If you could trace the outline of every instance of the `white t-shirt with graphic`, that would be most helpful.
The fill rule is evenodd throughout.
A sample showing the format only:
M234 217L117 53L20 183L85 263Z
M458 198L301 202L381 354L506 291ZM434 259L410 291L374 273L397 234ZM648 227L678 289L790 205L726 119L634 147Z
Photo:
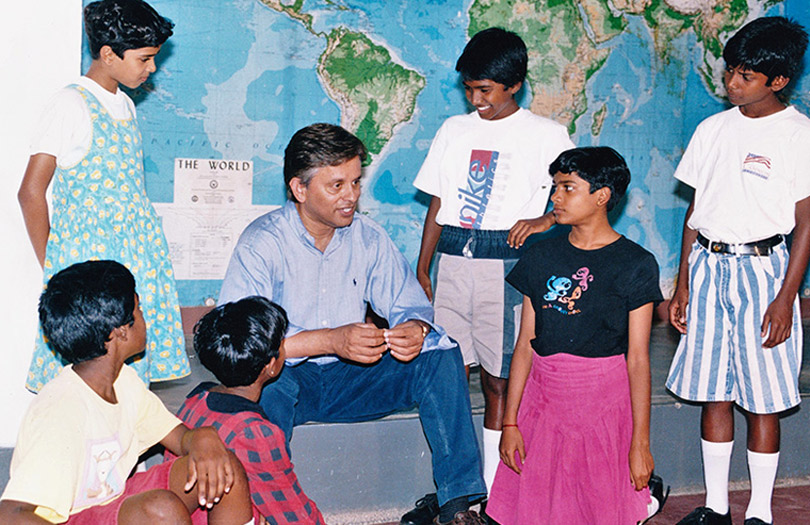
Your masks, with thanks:
M445 121L437 133L426 158L414 182L414 186L425 193L439 197L442 203L436 219L437 224L488 230L508 230L519 220L539 217L545 212L552 182L547 168L562 151L575 147L564 126L522 108L502 120L482 120L476 112L451 117Z

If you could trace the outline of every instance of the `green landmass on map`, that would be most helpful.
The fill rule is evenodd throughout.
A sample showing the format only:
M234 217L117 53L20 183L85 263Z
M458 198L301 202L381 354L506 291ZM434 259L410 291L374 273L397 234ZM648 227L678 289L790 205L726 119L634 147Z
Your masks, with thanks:
M703 48L703 64L699 71L711 92L718 96L723 96L722 73L724 66L722 60L722 50L725 39L742 26L749 14L749 7L746 0L703 0L699 9L688 11L678 11L662 0L652 0L644 12L644 19L652 32L656 54L665 61L673 40L691 28ZM768 0L760 4L774 5L782 0Z
M326 39L326 48L318 60L317 71L330 98L336 101L341 110L341 125L358 136L366 146L371 155L379 154L392 136L396 127L412 118L415 108L417 96L425 86L426 79L417 72L393 61L391 54L384 46L375 43L366 35L339 26L327 34L315 32L312 27L312 16L302 12L303 0L296 0L290 4L284 4L277 0L258 0L264 5L287 15L303 23L310 33Z
M603 102L598 109L593 113L591 128L591 135L595 137L600 136L604 123L604 121L607 115L607 105Z
M747 0L704 0L700 1L650 0L474 0L470 7L468 32L470 36L485 28L496 26L513 31L523 38L529 50L529 68L527 79L532 91L531 110L568 126L570 134L574 132L577 119L588 110L586 88L589 79L602 68L610 53L609 42L624 32L630 16L641 17L653 37L656 55L662 62L667 60L671 42L692 28L705 51L701 74L713 93L722 97L722 46L725 39L743 24L749 13ZM605 116L603 106L594 117L599 121L595 129L600 129ZM774 5L782 0L759 0L763 5Z
M341 122L344 127L356 133L372 154L378 154L393 135L396 126L409 120L413 114L417 96L425 86L425 78L417 72L394 62L386 47L373 43L366 35L339 27L328 34L326 49L318 61L318 72L332 98L338 101L342 112Z
M585 88L589 77L601 68L610 53L609 48L598 48L597 43L589 34L578 3L572 0L541 0L530 2L523 0L509 0L497 2L486 0L474 0L469 10L470 22L467 34L472 35L485 28L497 26L513 31L521 36L529 49L529 67L527 79L532 91L531 111L553 119L569 127L569 132L574 133L576 120L588 109ZM594 34L607 40L621 33L615 30L624 23L615 19L603 1L587 0L585 2L596 18L589 21ZM610 19L598 19L599 14L606 13Z
M315 34L312 26L313 16L302 12L304 0L295 0L287 5L278 0L257 0L262 4L272 9L280 12L295 20L300 21L311 33Z
M531 90L530 110L566 125L571 133L575 132L577 119L589 110L586 90L589 79L603 67L611 52L610 41L624 33L631 17L640 18L651 33L656 56L662 63L668 61L673 41L692 29L703 49L703 58L700 73L708 88L717 96L723 96L722 75L723 71L722 48L725 39L744 23L749 14L748 0L473 0L468 12L469 18L468 32L470 36L485 28L497 26L516 32L523 38L529 51L528 85ZM294 0L286 4L278 0L259 0L262 4L301 22L312 34L327 39L326 49L319 59L318 72L330 97L337 101L342 111L342 125L359 135L373 155L379 153L392 136L395 128L412 117L416 98L425 85L425 78L417 72L392 62L389 50L373 42L365 35L339 26L327 34L315 32L312 27L313 16L303 11L304 0ZM607 114L607 106L601 106L591 119L592 131L600 131ZM765 8L778 4L783 0L753 0L758 7Z

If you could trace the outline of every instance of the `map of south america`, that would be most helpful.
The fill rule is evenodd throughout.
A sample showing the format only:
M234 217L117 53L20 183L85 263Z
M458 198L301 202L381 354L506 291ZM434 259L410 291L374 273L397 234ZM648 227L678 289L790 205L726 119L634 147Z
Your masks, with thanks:
M327 93L341 108L340 124L357 135L364 143L372 155L379 154L384 146L392 137L396 126L410 119L414 111L416 97L425 86L425 79L415 71L392 61L391 53L384 46L375 44L369 37L359 32L353 32L342 26L337 27L325 34L313 31L311 15L301 12L302 0L288 6L274 0L260 0L266 5L304 24L313 35L325 38L325 48L317 64L318 75Z

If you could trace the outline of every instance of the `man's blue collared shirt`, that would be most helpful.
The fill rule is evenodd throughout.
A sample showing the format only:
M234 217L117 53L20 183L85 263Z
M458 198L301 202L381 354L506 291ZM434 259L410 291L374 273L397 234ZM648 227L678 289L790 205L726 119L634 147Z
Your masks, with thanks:
M280 305L286 310L290 323L287 338L302 331L337 327L366 320L366 303L392 327L408 320L423 320L434 327L426 340L422 351L455 347L443 329L433 324L433 309L409 265L382 227L357 212L350 227L337 228L324 253L316 248L314 239L305 228L293 202L287 202L282 208L270 212L253 221L241 235L232 255L220 292L219 305L253 295L261 295ZM335 356L315 358L320 363L335 361ZM303 360L291 359L287 364L294 364Z

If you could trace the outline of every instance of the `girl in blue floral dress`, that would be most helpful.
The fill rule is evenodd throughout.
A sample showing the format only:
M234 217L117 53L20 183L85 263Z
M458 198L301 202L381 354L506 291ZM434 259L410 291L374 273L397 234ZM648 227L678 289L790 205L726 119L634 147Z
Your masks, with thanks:
M148 333L145 353L138 356L130 363L146 383L183 377L190 373L185 347L179 306L168 246L158 217L145 192L142 145L132 100L119 89L119 83L135 89L155 71L154 58L161 46L172 33L172 24L140 0L101 0L85 7L85 27L93 60L86 75L59 92L52 100L39 124L28 166L19 193L19 199L29 236L44 273L44 284L57 272L77 262L93 259L111 259L123 263L134 275ZM36 392L58 374L65 363L49 349L40 329L26 383L27 388ZM51 217L45 192L52 181Z

